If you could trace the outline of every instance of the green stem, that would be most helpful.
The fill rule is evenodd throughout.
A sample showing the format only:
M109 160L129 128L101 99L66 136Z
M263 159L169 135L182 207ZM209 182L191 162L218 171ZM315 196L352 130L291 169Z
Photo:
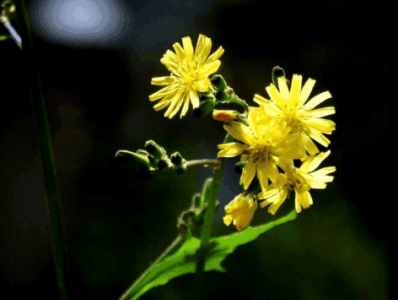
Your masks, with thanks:
M179 245L182 240L183 242L182 235L179 235L169 246L156 260L155 262L150 265L133 284L126 291L119 299L120 300L127 300L132 290L141 282L154 266L158 264L165 256L169 254L170 251L174 249L177 245Z
M205 250L209 243L210 242L212 226L214 222L216 210L216 205L224 172L224 167L225 163L224 159L220 159L220 167L215 169L211 185L211 192L210 192L208 205L205 216L201 234L201 241L198 258L195 271L196 275L194 282L193 289L196 299L201 299L201 292L203 284L206 258ZM224 141L225 143L229 135L227 135Z
M21 0L15 0L16 11L19 16L19 20L22 26L21 34L24 47L22 51L26 65L26 71L30 85L31 96L34 109L43 168L48 204L47 211L50 221L51 242L53 250L56 270L61 297L64 300L71 298L71 282L67 275L68 267L67 269L66 251L62 233L62 228L60 212L60 200L57 187L56 172L51 143L51 139L45 106L44 95L36 61L34 51L32 35L25 1Z
M222 165L221 164L220 160L204 159L200 159L202 160L194 160L185 162L185 166L188 168L189 167L197 166L210 167L218 168Z

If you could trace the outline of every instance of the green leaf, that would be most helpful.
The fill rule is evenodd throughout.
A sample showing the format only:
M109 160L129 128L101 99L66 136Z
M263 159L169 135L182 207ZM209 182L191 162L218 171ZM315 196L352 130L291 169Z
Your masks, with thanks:
M121 299L126 299L133 300L137 299L147 291L154 287L166 284L171 279L187 274L194 273L196 268L196 262L199 255L198 251L200 247L200 239L194 237L189 235L178 250L173 254L166 257L153 267L148 272L139 283L130 290L127 297ZM206 254L205 271L213 271L226 272L225 268L221 265L222 261L239 246L254 240L262 234L274 227L295 219L297 215L295 211L291 211L288 215L277 220L257 227L249 227L242 231L225 236L218 237L210 239L210 244L205 248Z

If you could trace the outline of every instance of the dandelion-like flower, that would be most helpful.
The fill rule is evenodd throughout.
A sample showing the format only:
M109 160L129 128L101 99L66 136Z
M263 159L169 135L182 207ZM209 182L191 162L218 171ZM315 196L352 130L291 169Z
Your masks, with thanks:
M279 77L278 80L279 91L273 83L266 89L272 101L266 99L259 95L255 94L254 101L260 104L270 116L278 118L287 122L288 126L292 127L292 133L299 132L301 137L301 147L304 147L312 156L320 151L311 139L311 138L327 148L330 142L323 134L331 134L335 127L335 123L330 120L323 119L321 118L335 113L335 108L331 106L317 109L313 109L321 103L330 98L331 94L327 91L316 96L306 102L315 84L315 80L309 78L302 89L302 75L293 75L291 88L289 92L285 77Z
M259 199L268 199L259 205L262 207L272 204L267 211L274 215L279 208L294 189L295 193L295 208L297 213L301 213L301 207L306 208L313 204L313 201L309 189L322 189L326 188L326 182L333 182L333 176L328 175L337 169L334 167L326 167L316 171L314 171L330 153L330 149L329 151L313 156L309 156L302 164L300 168L295 168L291 160L283 158L278 159L278 165L284 170L285 174L279 174L276 180L269 186L269 190L261 192L258 196Z
M257 202L254 198L252 192L247 194L240 194L233 199L229 204L225 206L225 211L226 215L223 219L224 223L228 226L233 222L237 229L241 230L247 227L250 223L253 218L255 212L257 208Z
M247 120L248 126L238 122L234 122L224 125L224 129L230 133L234 139L240 141L217 145L220 150L217 157L232 157L240 155L240 159L246 163L241 176L240 182L246 190L257 173L260 184L263 191L267 190L268 184L268 179L275 180L279 173L274 160L274 156L282 156L294 159L302 158L305 154L298 149L297 144L298 134L288 134L291 128L287 127L285 122L268 117L261 108L249 107L249 112Z
M155 101L164 98L154 106L154 110L159 110L168 106L164 116L171 119L180 109L183 104L183 106L180 117L183 117L187 112L191 101L193 108L199 108L199 97L198 92L209 92L213 91L209 76L217 71L221 63L218 58L223 54L224 50L221 46L216 52L209 56L212 44L211 39L199 34L199 38L196 46L195 53L189 36L182 39L183 47L178 43L174 43L173 47L176 53L167 50L161 61L171 73L171 76L159 77L153 78L151 82L153 85L166 86L157 92L149 96L150 101Z

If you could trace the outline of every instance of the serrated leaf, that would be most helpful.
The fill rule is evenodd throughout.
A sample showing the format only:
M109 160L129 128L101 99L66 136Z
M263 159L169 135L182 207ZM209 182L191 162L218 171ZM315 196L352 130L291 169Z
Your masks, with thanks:
M200 247L200 239L189 236L175 253L165 258L151 269L137 285L129 291L127 296L120 299L126 299L133 300L137 299L147 291L154 287L166 284L171 279L187 274L194 273L196 268L196 261L199 255L198 251ZM293 210L291 213L275 221L256 227L249 227L240 232L211 239L206 251L205 271L213 271L226 272L225 268L221 265L222 261L239 246L254 240L262 234L274 227L295 219L297 215Z

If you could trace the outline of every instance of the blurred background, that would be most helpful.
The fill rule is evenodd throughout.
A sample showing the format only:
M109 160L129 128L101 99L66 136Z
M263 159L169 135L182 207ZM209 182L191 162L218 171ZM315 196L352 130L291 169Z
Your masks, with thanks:
M264 88L271 83L271 70L276 64L284 68L288 78L295 74L317 79L312 96L329 89L333 97L324 106L334 105L337 113L329 118L338 124L331 138L331 154L322 166L336 166L335 180L324 190L312 191L314 204L294 221L271 230L253 242L238 249L223 262L228 273L207 272L202 299L394 299L391 287L391 226L392 210L384 188L391 185L386 177L387 137L390 103L388 42L381 33L387 30L384 4L356 0L280 1L218 1L64 0L28 1L38 65L45 92L61 199L63 221L75 299L117 299L178 234L176 223L181 211L188 208L193 194L199 191L212 170L190 169L181 176L171 172L164 172L147 181L141 180L137 173L117 163L114 157L117 150L136 150L144 147L145 140L154 139L170 153L179 151L185 159L216 158L217 145L226 135L220 124L210 119L202 120L194 117L191 109L183 119L165 119L164 111L156 112L147 97L160 88L150 84L152 77L166 76L170 73L160 62L162 55L184 36L190 36L195 44L200 33L212 38L214 52L220 45L225 49L219 71L238 95L252 105L254 93L268 97ZM32 105L20 51L12 40L0 42L0 64L0 290L14 298L60 299L50 245L43 176ZM233 226L227 227L222 223L223 207L240 192L239 175L234 172L234 159L227 163L213 234L217 236L237 231ZM190 299L193 274L172 280L169 284L150 290L142 299ZM258 211L252 225L259 225L275 219L264 209ZM280 208L277 218L294 209L291 198ZM15 19L11 22L18 31L20 24ZM0 34L7 34L6 29L1 25Z

